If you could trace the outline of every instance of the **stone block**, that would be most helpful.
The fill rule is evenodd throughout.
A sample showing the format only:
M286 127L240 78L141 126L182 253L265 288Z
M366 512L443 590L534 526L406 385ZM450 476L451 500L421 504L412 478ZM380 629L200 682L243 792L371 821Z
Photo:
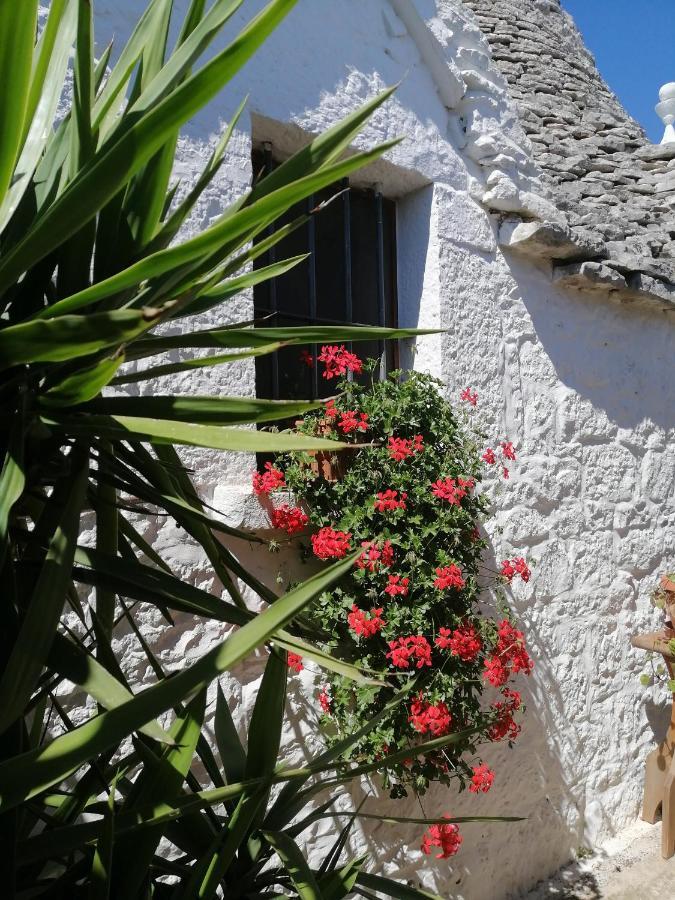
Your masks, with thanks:
M548 222L521 222L517 220L509 219L502 224L499 234L499 243L503 247L525 255L542 259L562 260L581 259L592 259L603 255L604 247L602 239L588 231L580 230L572 231L567 225Z
M636 272L628 277L628 283L630 290L641 295L646 299L664 301L675 306L675 284L665 282L661 280L650 276L641 272Z
M553 281L565 287L581 290L592 290L608 292L618 291L627 288L627 281L620 273L604 264L597 262L583 262L554 267L553 274Z

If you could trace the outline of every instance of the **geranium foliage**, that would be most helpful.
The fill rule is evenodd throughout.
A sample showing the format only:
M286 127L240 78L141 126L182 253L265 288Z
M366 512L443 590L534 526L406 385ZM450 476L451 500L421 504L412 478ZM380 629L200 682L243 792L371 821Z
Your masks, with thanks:
M279 456L275 465L308 518L313 534L293 537L303 554L323 560L341 559L349 550L363 550L354 567L333 587L321 595L309 611L320 643L335 655L373 671L386 673L386 687L362 686L336 675L322 685L317 700L329 742L353 733L380 711L402 683L410 686L409 701L398 705L354 750L363 761L377 760L387 753L410 748L410 757L388 768L384 779L394 797L425 792L431 782L449 783L455 779L475 792L489 790L494 776L476 753L482 741L513 740L521 729L513 715L521 705L520 694L508 686L514 676L532 669L522 636L508 615L502 588L514 578L528 580L530 573L523 557L505 561L491 572L482 560L487 544L479 529L489 512L489 497L477 488L488 467L516 459L511 442L497 440L485 459L485 443L470 425L477 396L474 391L463 392L459 416L442 396L442 383L426 374L393 372L385 381L343 380L337 384L338 394L321 410L308 414L297 426L302 433L330 435L362 446L333 459L339 478L328 481L316 458L304 453ZM416 756L415 743L472 727L481 729L456 746ZM500 613L494 618L481 611L487 585L494 587ZM325 348L323 355L331 367L334 355ZM364 372L373 372L374 363L363 363ZM365 426L356 432L354 421Z

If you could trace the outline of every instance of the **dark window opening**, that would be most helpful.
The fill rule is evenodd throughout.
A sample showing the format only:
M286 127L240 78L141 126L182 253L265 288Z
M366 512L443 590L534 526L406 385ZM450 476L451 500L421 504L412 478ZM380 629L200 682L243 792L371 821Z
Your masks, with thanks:
M255 318L269 317L263 324L271 326L326 325L355 324L397 327L396 266L396 204L375 190L363 190L352 187L346 182L330 186L294 207L271 227L261 239L333 198L331 202L257 260L255 265L262 266L310 252L307 259L285 274L254 287ZM256 359L256 384L258 397L277 399L297 399L330 396L335 390L335 382L321 378L321 366L308 367L301 359L301 348L296 346ZM380 377L398 366L398 347L396 342L365 341L354 344L352 349L363 359L380 358ZM253 172L259 178L276 167L268 147L253 152ZM320 346L306 347L314 359L320 351Z

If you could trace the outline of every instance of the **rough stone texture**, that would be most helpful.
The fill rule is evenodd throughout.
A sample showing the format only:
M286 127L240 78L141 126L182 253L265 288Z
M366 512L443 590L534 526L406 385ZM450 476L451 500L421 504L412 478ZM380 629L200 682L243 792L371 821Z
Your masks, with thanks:
M657 574L675 564L675 481L672 445L675 439L671 362L675 355L675 323L655 306L652 309L607 300L607 292L580 291L552 283L550 271L498 246L494 210L560 225L562 233L585 224L557 212L555 167L543 173L541 129L532 132L538 163L508 90L517 91L517 75L528 72L541 48L537 41L540 30L554 45L546 17L560 24L558 3L461 3L460 0L413 0L402 19L388 0L304 0L229 88L189 125L180 145L178 176L190 182L202 165L241 96L250 94L250 116L237 129L223 171L204 197L188 227L188 234L206 226L250 181L250 142L270 139L289 152L389 83L402 82L386 110L379 111L356 144L360 147L403 134L407 139L387 155L387 161L360 176L363 184L380 181L397 201L400 324L447 328L447 333L419 340L413 364L447 379L449 398L471 384L480 394L479 418L491 438L513 438L521 457L508 483L486 485L496 500L488 565L518 551L537 563L530 584L514 590L513 606L528 636L536 662L535 676L524 685L528 707L523 734L512 752L505 747L486 747L485 758L498 772L493 790L486 797L433 791L423 801L429 813L526 815L526 823L464 825L465 842L457 859L437 863L418 853L420 830L381 825L355 833L354 849L373 853L373 866L466 900L503 900L555 871L582 844L595 844L634 820L641 801L642 762L656 735L661 736L667 696L643 691L636 682L644 660L629 647L630 632L658 623L647 598ZM247 491L253 460L196 450L186 453L202 495L234 520L260 527L266 524ZM226 635L226 628L179 616L173 630L158 615L139 613L146 637L168 671L185 667ZM145 536L183 578L218 593L207 562L171 521L139 521ZM252 366L223 366L133 388L139 392L243 393L255 392ZM285 735L290 759L313 752L318 740L312 734L314 685L311 667L293 682L291 720ZM140 0L97 0L98 39L101 47L114 32L118 47L140 11ZM243 729L259 683L261 660L251 660L222 682ZM596 111L592 81L587 82L592 111L604 144L620 141L646 150L629 123L613 129L622 114L608 95ZM268 585L280 589L294 576L293 559L261 554L248 547L237 551ZM589 57L562 36L551 61L562 57L574 73L556 84L572 94L583 94L576 79L591 79ZM120 633L119 647L132 684L147 684L153 680L132 633ZM308 831L316 858L331 845L338 824L328 819ZM251 317L251 296L208 314L204 323ZM667 230L637 230L634 237L650 244L654 261L662 260ZM234 17L221 45L264 1L248 0ZM553 144L562 142L579 123L548 124ZM378 809L417 815L416 804L393 804L379 797ZM567 159L608 159L609 149L592 154L572 145ZM545 108L552 89L540 70L538 101ZM521 31L538 51L511 49ZM597 201L586 201L597 234ZM622 246L626 238L617 223L611 238ZM517 99L529 130L536 122ZM610 277L631 277L616 265ZM612 125L597 118L612 109ZM438 59L448 61L449 82Z

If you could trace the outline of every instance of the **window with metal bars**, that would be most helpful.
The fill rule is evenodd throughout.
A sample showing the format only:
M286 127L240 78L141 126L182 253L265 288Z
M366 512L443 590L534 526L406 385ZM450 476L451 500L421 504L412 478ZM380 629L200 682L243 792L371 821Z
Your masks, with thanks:
M254 287L255 318L269 317L264 324L272 326L361 324L397 327L396 262L396 204L376 190L357 189L345 182L329 187L293 208L270 228L261 238L317 208L322 202L333 200L256 261L261 266L309 252L309 258L285 274ZM334 382L323 380L318 366L307 366L299 347L290 347L256 360L257 395L264 398L285 399L317 398L334 393ZM354 345L354 351L362 358L381 358L380 377L398 365L398 347L394 342L365 341ZM253 171L258 179L275 167L271 146L267 145L253 153ZM314 360L321 348L307 348Z

